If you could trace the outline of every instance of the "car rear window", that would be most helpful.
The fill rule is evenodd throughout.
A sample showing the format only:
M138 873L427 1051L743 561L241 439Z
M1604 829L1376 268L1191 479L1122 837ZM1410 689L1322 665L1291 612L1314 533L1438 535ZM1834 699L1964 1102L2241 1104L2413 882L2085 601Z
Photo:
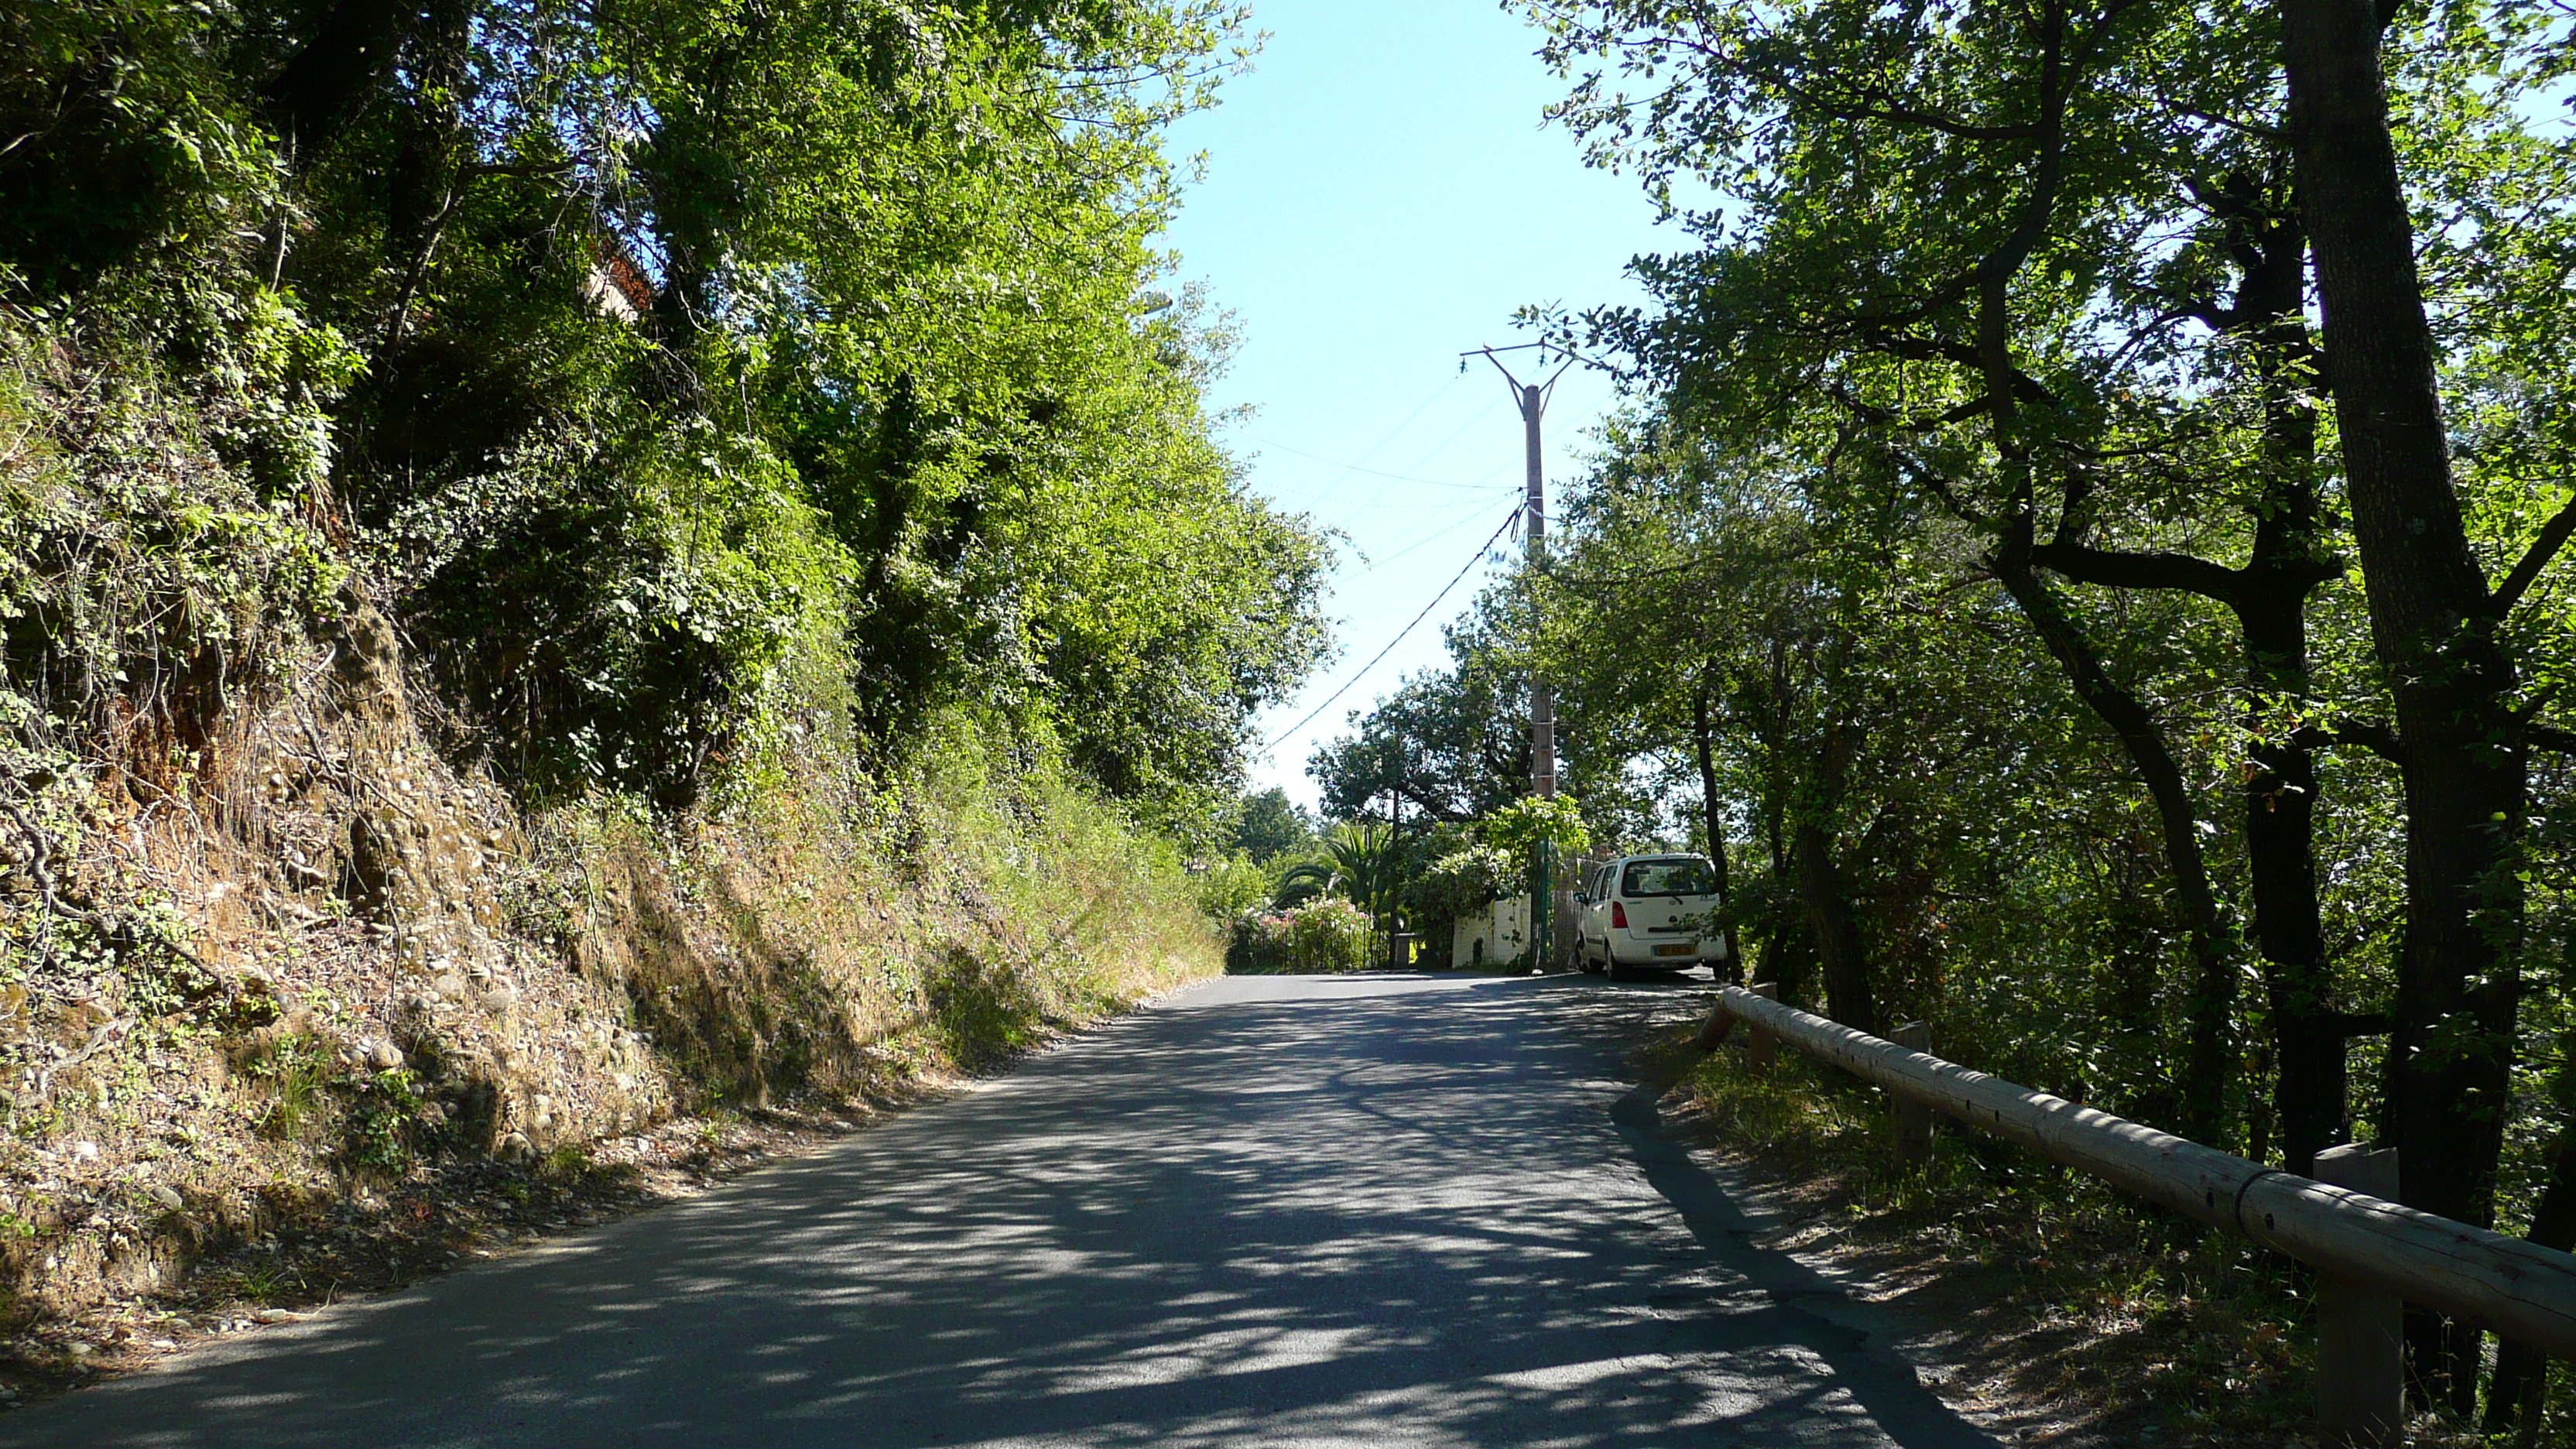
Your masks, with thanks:
M1626 897L1700 895L1715 894L1715 889L1709 864L1694 857L1676 859L1636 861L1625 865L1619 893Z

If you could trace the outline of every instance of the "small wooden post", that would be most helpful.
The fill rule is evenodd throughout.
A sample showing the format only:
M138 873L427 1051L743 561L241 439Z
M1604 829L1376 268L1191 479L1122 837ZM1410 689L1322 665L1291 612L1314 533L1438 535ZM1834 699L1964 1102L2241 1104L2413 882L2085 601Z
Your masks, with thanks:
M1746 1046L1748 1067L1757 1076L1767 1075L1776 1057L1778 1040L1773 1033L1756 1025L1749 1025ZM1747 988L1751 993L1773 1001L1778 1000L1778 989L1775 983L1757 982Z
M1921 1164L1930 1161L1932 1150L1932 1109L1926 1104L1892 1092L1890 1097L1895 1135L1895 1157L1901 1164ZM1929 1024L1918 1020L1904 1023L1894 1028L1890 1038L1895 1044L1914 1051L1928 1052L1930 1044Z
M2318 1419L2329 1437L2351 1444L2383 1445L2395 1442L2402 1428L2404 1374L2401 1299L2376 1289L2320 1272L2316 1284L2319 1349L2316 1373ZM2399 1192L2398 1155L2394 1149L2375 1150L2347 1143L2317 1153L2312 1176L2318 1181L2394 1201Z

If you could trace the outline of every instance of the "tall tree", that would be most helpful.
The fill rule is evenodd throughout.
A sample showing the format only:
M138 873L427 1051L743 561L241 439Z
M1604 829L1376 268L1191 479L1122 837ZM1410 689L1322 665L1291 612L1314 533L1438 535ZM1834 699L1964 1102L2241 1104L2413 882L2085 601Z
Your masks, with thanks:
M2298 196L2315 257L2326 368L2377 656L2390 682L2406 801L2406 916L2385 1081L2388 1139L2398 1148L2405 1201L2462 1222L2491 1223L2513 1056L2521 908L2517 842L2525 810L2526 763L2514 664L2497 640L2497 624L2520 587L2491 593L2471 549L2453 477L2434 343L2416 263L2413 221L2392 141L2380 39L2391 16L2365 0L2280 0L2280 16ZM2441 1329L2419 1313L2411 1330L2419 1367L2444 1380L2454 1408L2474 1408L2476 1332ZM2526 560L2535 572L2556 541Z

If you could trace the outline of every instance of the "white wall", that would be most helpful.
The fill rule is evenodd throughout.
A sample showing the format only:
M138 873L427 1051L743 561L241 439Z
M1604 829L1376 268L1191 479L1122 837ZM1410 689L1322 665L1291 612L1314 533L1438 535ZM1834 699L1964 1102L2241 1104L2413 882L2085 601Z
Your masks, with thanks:
M1526 897L1498 900L1480 912L1458 917L1453 929L1452 966L1464 968L1478 964L1476 947L1481 943L1483 964L1500 965L1520 957L1528 950L1529 902Z

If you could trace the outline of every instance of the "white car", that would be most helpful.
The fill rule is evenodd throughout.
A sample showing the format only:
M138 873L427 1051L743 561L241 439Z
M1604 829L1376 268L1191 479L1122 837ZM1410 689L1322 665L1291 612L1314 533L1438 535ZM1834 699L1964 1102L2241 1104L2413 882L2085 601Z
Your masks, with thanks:
M1619 857L1598 868L1578 889L1580 956L1584 971L1600 970L1614 976L1631 967L1681 970L1705 963L1715 967L1726 960L1727 949L1723 933L1702 934L1702 927L1719 905L1713 867L1706 857L1683 854L1654 854Z

